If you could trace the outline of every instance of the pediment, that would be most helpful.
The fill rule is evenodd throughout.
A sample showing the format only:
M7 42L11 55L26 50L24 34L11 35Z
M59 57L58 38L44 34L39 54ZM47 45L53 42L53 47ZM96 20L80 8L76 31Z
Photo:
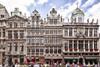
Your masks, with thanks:
M24 18L16 15L13 16L7 19L10 21L14 21L12 20L16 21L14 20L18 21L23 20L23 21L28 20Z

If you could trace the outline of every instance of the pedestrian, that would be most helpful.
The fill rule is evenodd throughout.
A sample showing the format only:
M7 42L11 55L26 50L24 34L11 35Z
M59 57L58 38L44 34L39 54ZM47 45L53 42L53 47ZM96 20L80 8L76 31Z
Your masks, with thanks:
M66 62L66 67L70 67L69 61L67 64Z
M10 66L15 67L15 65L13 64Z
M94 66L94 67L98 67L96 63Z

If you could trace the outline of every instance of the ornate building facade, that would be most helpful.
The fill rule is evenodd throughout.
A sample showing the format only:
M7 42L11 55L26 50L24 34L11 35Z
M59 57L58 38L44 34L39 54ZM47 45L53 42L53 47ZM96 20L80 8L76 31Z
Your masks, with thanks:
M34 10L29 18L26 18L26 17L22 15L22 11L21 13L18 8L14 8L16 9L12 12L10 17L6 9L3 5L0 5L0 43L1 55L4 56L2 60L8 60L9 62L18 63L24 63L25 59L29 62L36 62L40 63L47 62L50 64L55 63L61 63L63 62L68 63L66 62L72 63L91 64L97 64L99 61L99 34L98 32L99 28L98 19L95 23L94 20L94 19L90 22L88 18L87 22L84 22L84 18L85 14L84 13L81 9L77 8L72 12L71 19L70 21L64 22L64 19L57 12L53 7L50 12L50 13L47 14L47 18L43 19L42 20L41 16L37 10Z

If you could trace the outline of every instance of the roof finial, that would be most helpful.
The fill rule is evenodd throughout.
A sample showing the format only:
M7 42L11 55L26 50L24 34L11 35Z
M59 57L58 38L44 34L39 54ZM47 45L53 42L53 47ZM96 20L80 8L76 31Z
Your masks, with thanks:
M77 9L79 4L77 1Z

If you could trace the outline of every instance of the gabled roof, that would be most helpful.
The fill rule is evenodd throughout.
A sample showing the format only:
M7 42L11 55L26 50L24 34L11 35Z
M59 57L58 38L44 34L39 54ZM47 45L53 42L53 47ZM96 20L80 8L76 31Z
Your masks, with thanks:
M15 20L22 19L23 21L27 20L26 21L29 19L21 17L17 15L15 15L10 17L6 20Z

